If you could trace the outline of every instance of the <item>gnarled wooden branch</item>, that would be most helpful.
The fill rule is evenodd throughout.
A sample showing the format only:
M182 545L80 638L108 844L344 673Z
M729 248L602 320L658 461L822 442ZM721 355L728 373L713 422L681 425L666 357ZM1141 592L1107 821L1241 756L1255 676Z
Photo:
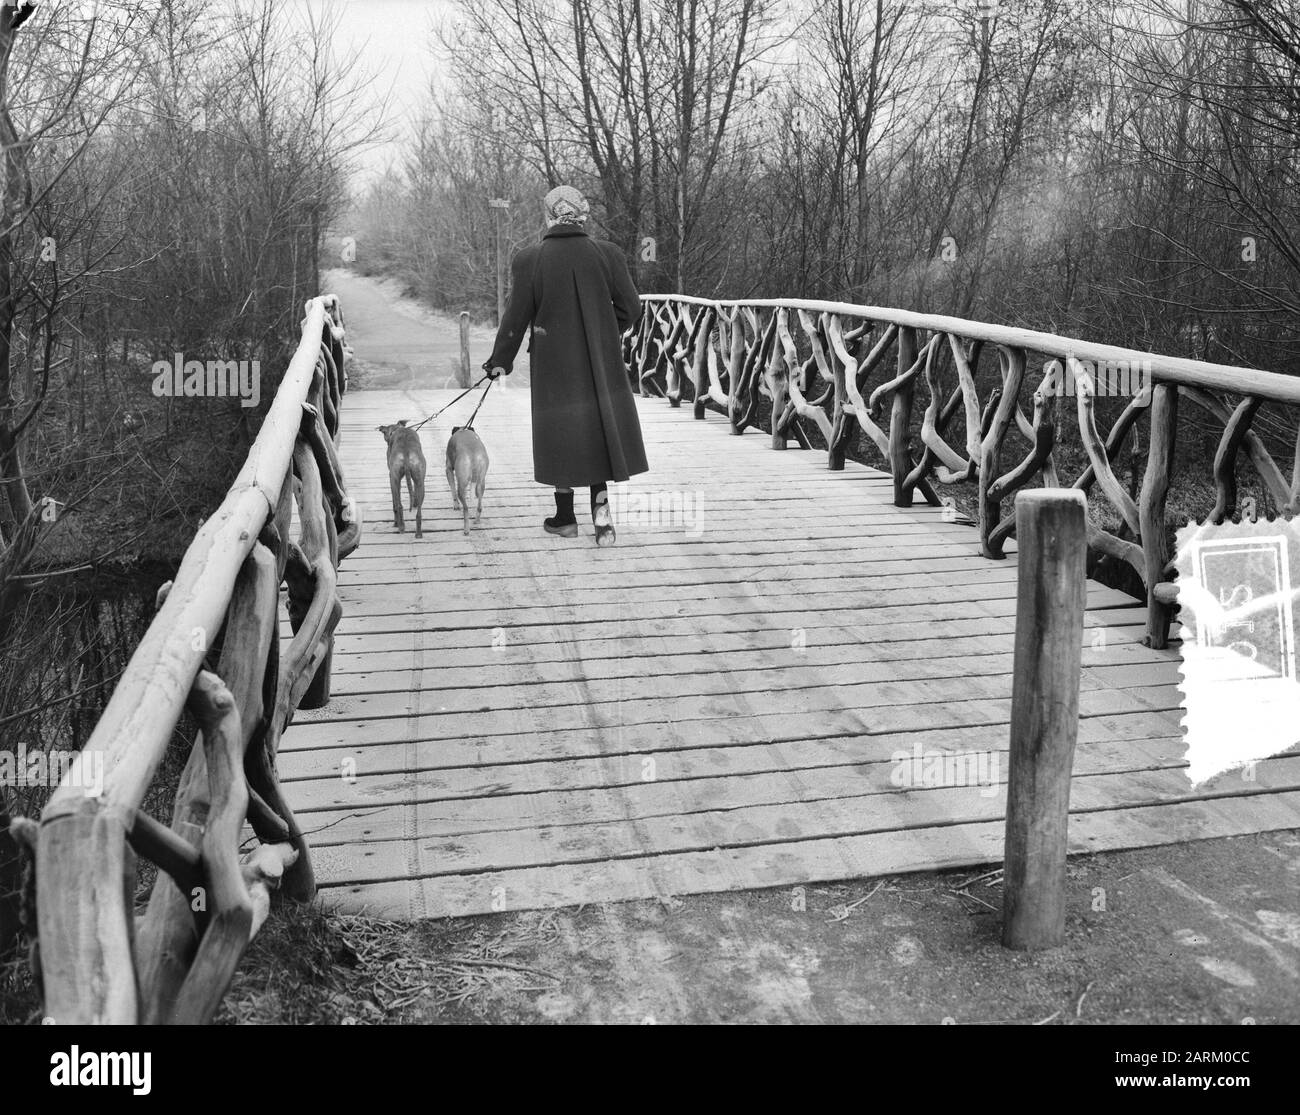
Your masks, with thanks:
M900 370L896 376L873 390L868 401L868 408L872 414L878 413L878 406L885 396L892 393L896 395L902 389L909 386L929 359L941 338L937 333L926 344L915 358L908 361L905 368L900 360ZM912 340L913 350L916 342L914 335ZM910 331L904 330L904 335Z
M943 409L942 397L936 378L936 370L933 360L926 360L925 375L930 400L923 415L920 436L926 450L922 461L937 460L940 467L938 477L943 483L953 483L970 479L978 464L969 455L965 459L944 440L938 429ZM955 393L957 399L964 400L966 392L960 381Z
M1097 481L1108 498L1120 513L1123 519L1135 536L1140 536L1138 509L1113 472L1103 442L1097 429L1093 405L1094 387L1091 377L1073 357L1067 361L1067 374L1074 374L1078 416L1082 443L1092 465Z
M1034 414L1030 430L1031 449L1018 465L990 484L988 494L990 500L999 502L1012 495L1037 474L1050 457L1055 442L1056 430L1056 406L1058 397L1054 390L1048 393L1048 381L1051 377L1050 371L1033 396ZM1009 518L1014 522L1014 512Z
M1145 581L1146 573L1146 566L1142 547L1130 541L1122 539L1097 527L1090 518L1087 523L1087 539L1089 547L1124 562Z
M801 323L812 342L812 356L800 367L797 375L791 375L788 380L788 388L794 412L800 416L812 420L817 426L829 446L832 436L832 422L820 403L811 403L805 398L803 390L808 380L808 374L813 366L819 367L826 382L830 382L832 377L826 373L825 359L815 325L801 316ZM788 328L788 319L778 326L788 367L793 371L797 363L796 346Z
M240 715L241 757L262 715L264 682L278 625L278 577L276 556L264 545L257 543L242 568L232 595L219 669ZM207 911L193 889L154 886L140 929L140 981L143 1021L160 1024L171 1017L180 988L199 942L199 931L207 920ZM211 805L211 783L204 740L195 743L181 777L173 812L172 830L198 852L202 845Z
M795 363L794 346L788 330L787 313L782 307L774 313L775 332L770 354L764 374L764 381L772 402L771 427L772 447L781 451L787 448L786 432L791 417L787 410L789 382Z
M201 856L192 844L142 810L136 810L127 837L136 853L152 862L172 879L182 894L188 894L203 882L203 870Z
M773 312L759 335L758 341L751 346L747 355L742 388L743 407L737 425L738 431L756 423L760 397L763 392L763 379L768 361L776 343L776 316Z
M682 390L681 377L681 367L684 362L686 351L684 342L691 327L691 320L686 306L680 304L675 307L677 319L664 345L666 383L665 388L665 396L673 407L680 407Z
M979 398L972 368L967 360L963 340L950 334L948 340L953 357L964 404L966 420L966 440L967 460L978 463L981 453L981 444L980 440L981 420Z
M891 471L895 506L908 507L913 504L913 490L907 486L907 479L915 466L910 454L910 419L913 394L913 378L925 357L918 354L916 330L905 327L899 331L897 350L897 363L900 373L893 382L889 438ZM872 402L878 396L873 391ZM936 336L931 343L938 342Z
M1216 490L1216 502L1210 514L1210 522L1222 523L1231 509L1235 507L1237 498L1236 467L1238 453L1262 400L1254 397L1246 397L1237 407L1226 424L1223 435L1217 448L1213 464L1213 473Z
M1165 527L1165 511L1174 454L1178 392L1174 385L1157 383L1152 390L1148 461L1140 495L1140 528L1138 532L1145 559L1145 582L1148 594L1147 633L1145 641L1154 649L1163 649L1167 644L1173 608L1171 601L1157 597L1156 588L1163 582L1170 556Z
M746 359L746 324L748 323L757 343L758 332L755 313L738 307L732 310L729 323L730 344L728 358L728 396L726 408L732 434L739 435L744 430L737 425L742 407L740 394Z
M247 810L248 796L242 769L244 736L239 709L230 691L218 676L202 671L196 680L190 706L201 728L208 783L209 813L201 844L206 878L207 923L193 961L180 988L170 1021L180 1024L204 1024L213 1016L252 935L253 907L239 867L239 836Z
M861 394L859 384L883 359L897 334L897 327L889 327L860 365L849 352L847 340L841 335L837 318L829 336L832 349L843 365L843 370L839 374L847 400L846 409L851 411L859 424L876 445L886 461L890 459L889 436L874 421ZM866 336L860 332L859 337Z
M1026 366L1026 354L1022 349L999 346L999 355L1002 377L1002 390L995 409L990 405L989 423L979 445L979 525L982 552L986 557L998 559L1004 556L1001 544L993 540L992 535L999 521L1002 495L996 484L1000 463L1001 448L1013 415ZM973 390L974 382L969 367L965 369ZM1036 399L1036 419L1041 411Z
M960 386L954 388L945 402L940 406L939 401L932 394L931 401L923 418L923 435L927 426L941 439L944 431L962 402ZM917 487L937 466L936 452L923 440L924 449L919 460L908 479L908 487ZM937 417L932 417L932 409L937 412Z
M1144 392L1133 398L1113 424L1105 442L1105 456L1107 461L1115 459L1128 435L1139 418L1147 414L1150 402L1150 392ZM1096 471L1094 465L1089 464L1071 486L1087 493L1096 481Z
M1246 428L1239 435L1257 473L1274 501L1285 514L1292 513L1290 489L1281 471L1260 438L1253 430ZM1232 412L1220 401L1206 392L1191 387L1179 386L1178 393L1196 404L1219 419L1226 429L1232 422Z

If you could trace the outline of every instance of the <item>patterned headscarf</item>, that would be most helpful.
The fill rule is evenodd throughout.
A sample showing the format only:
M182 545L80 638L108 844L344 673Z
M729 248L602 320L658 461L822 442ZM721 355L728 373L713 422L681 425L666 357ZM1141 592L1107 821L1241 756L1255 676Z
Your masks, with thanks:
M553 226L558 224L582 226L587 219L590 211L590 206L580 191L571 186L561 185L551 190L546 196L544 202L548 224Z

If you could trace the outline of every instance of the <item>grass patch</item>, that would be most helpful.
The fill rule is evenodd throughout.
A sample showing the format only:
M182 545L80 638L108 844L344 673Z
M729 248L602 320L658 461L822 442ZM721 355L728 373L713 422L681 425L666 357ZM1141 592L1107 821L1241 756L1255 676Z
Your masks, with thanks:
M520 1021L527 1017L528 995L552 989L561 978L527 963L532 950L555 938L554 915L543 913L407 923L360 915L332 914L317 904L306 906L283 905L273 913L246 954L215 1021L225 1024L396 1024L426 1022Z

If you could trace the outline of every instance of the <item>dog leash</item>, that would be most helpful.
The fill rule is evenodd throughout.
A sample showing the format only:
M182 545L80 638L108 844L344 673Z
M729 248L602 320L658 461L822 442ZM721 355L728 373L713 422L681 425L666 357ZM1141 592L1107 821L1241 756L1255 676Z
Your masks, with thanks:
M495 380L490 378L479 401L469 419L465 424L464 429L472 429L474 420L483 404Z
M486 374L477 381L464 390L446 405L438 411L412 426L408 429L418 430L425 424L437 418L478 387L487 379L489 389L491 385L491 378ZM486 388L483 395L485 399L487 392ZM478 404L482 406L482 398ZM474 413L477 414L478 408L477 406Z

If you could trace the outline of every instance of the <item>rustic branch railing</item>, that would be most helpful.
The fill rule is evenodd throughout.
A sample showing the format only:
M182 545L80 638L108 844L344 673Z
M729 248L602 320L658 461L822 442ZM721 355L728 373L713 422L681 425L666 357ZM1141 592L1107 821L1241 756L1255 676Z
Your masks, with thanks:
M843 469L847 445L860 427L889 464L897 506L911 506L916 494L938 506L935 484L975 484L982 554L1001 559L1005 542L1015 532L1015 516L1007 501L1038 476L1046 487L1099 488L1122 523L1117 534L1099 526L1089 504L1088 547L1132 567L1147 590L1149 645L1165 647L1176 596L1165 520L1180 399L1187 399L1223 428L1211 469L1216 501L1204 516L1218 523L1237 509L1237 461L1243 448L1280 514L1293 515L1300 506L1300 444L1289 481L1252 425L1264 404L1300 405L1300 377L1165 356L1028 330L886 308L807 300L716 301L676 295L645 295L641 323L626 336L626 355L642 392L656 391L680 407L685 380L693 386L695 417L703 419L708 400L725 409L736 435L758 422L760 397L771 401L770 431L774 449L786 449L790 437L809 445L795 417L814 422L828 446L829 468ZM1080 439L1089 463L1073 481L1062 480L1055 456L1061 399L1073 394ZM1135 498L1120 481L1111 466L1145 415L1148 435L1145 472ZM1113 381L1097 383L1102 368L1136 388L1104 437L1098 428L1095 397L1115 393ZM988 347L996 350L1000 375L982 400L976 383L980 357ZM1000 457L1012 425L1029 443L1022 459L1005 469ZM1031 352L1057 363L1030 377ZM914 448L913 404L924 407ZM960 449L944 435L964 425ZM956 378L951 388L940 384L947 363ZM1032 392L1030 417L1021 403L1022 389ZM797 319L805 354L801 358L793 320Z
M42 812L35 852L38 941L34 955L47 1017L57 1023L199 1023L211 1019L245 949L267 916L272 892L307 901L316 891L308 847L279 786L275 765L279 739L297 708L318 708L329 701L332 634L342 612L336 589L336 566L358 545L361 521L343 483L336 450L339 408L346 385L342 316L333 295L308 301L300 342L245 464L219 508L199 529L173 581L159 592L159 608L88 743ZM145 813L141 805L186 706L202 729L182 774L170 828ZM160 870L143 917L134 915L137 853ZM292 640L280 647L279 586L286 583ZM82 789L95 781L82 775L102 761L102 793ZM241 858L241 833L246 820L259 843ZM295 502L301 530L297 542L290 539Z

